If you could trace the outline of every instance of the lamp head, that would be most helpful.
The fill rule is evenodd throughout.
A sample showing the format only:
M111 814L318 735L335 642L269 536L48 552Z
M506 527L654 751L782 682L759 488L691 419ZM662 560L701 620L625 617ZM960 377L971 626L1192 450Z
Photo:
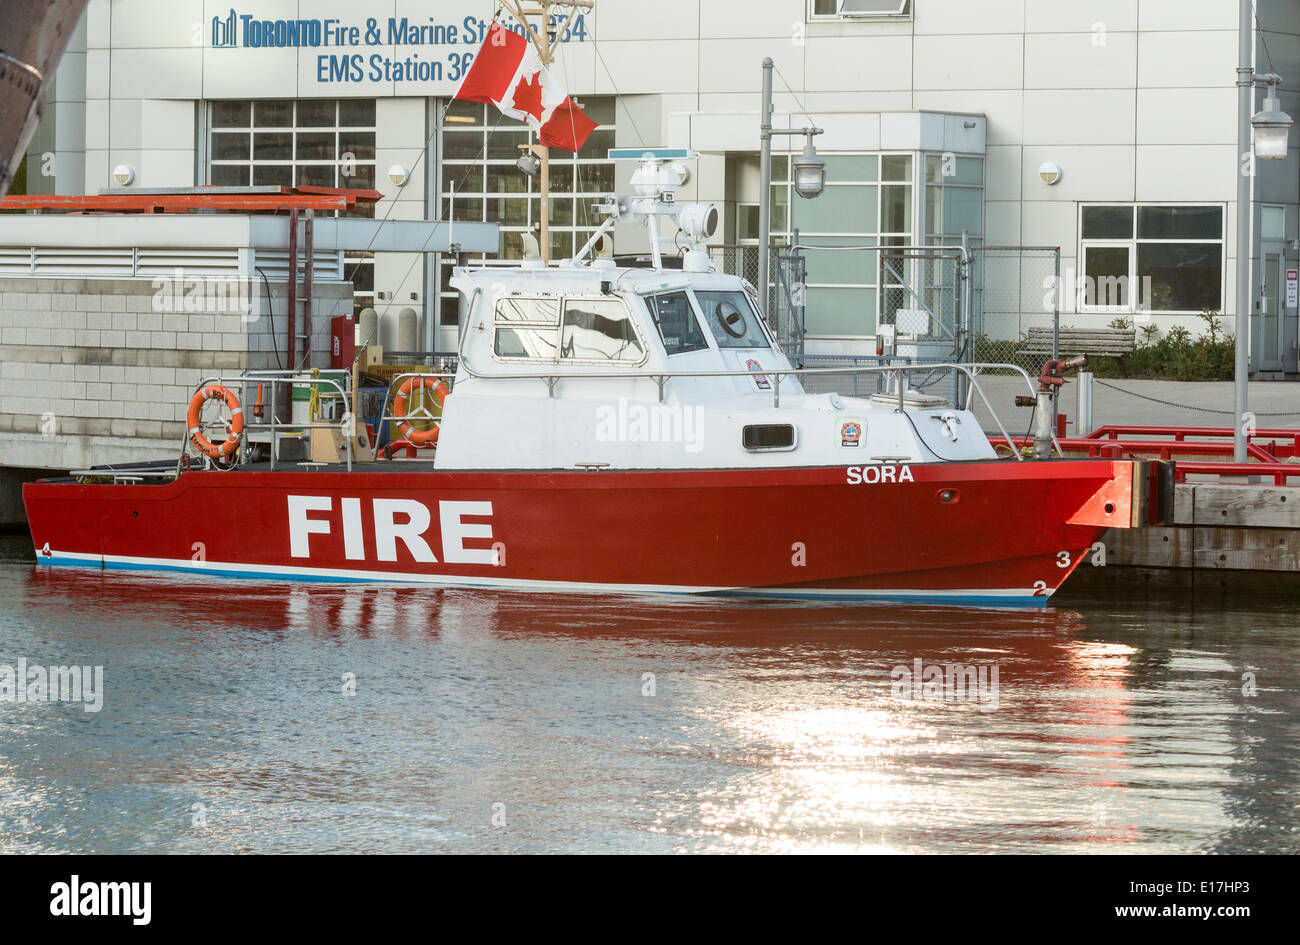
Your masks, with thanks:
M802 197L811 199L820 195L824 189L826 180L825 161L817 155L812 136L808 134L803 154L791 160L795 190Z
M1270 87L1264 103L1263 110L1252 116L1251 123L1254 130L1254 152L1256 157L1263 160L1281 160L1287 156L1290 129L1293 123L1291 116L1281 111L1275 88Z

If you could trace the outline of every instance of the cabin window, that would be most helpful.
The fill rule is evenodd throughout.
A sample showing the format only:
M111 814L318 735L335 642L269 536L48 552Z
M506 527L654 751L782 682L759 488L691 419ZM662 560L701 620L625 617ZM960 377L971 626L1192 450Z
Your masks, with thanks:
M646 300L668 356L707 348L707 342L686 293L681 291L652 296Z
M620 298L601 298L597 299L565 299L561 334L561 356L567 359L591 361L639 362L643 360L644 352L631 321L629 312Z
M728 291L696 291L696 297L700 305L706 323L720 348L769 348L769 342L760 324L761 319L750 303L745 293L738 290Z
M495 313L494 353L499 357L536 359L554 361L557 354L557 333L560 305L559 299L506 297L498 300Z
M792 450L795 445L795 432L792 424L753 424L744 426L742 432L742 445L747 451Z

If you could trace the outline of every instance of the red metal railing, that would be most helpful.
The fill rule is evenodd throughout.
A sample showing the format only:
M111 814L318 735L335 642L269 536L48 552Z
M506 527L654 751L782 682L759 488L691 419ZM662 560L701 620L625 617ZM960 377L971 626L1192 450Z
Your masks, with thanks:
M1064 452L1081 452L1090 457L1120 458L1125 457L1157 457L1164 460L1175 459L1181 456L1221 456L1231 457L1233 453L1233 443L1159 440L1105 440L1082 437L1057 438ZM1259 463L1274 463L1279 458L1253 442L1247 446L1247 455ZM1032 445L1033 437L1012 437L1012 441L1021 447ZM1006 443L1005 439L999 436L990 438L991 442Z
M1266 478L1276 485L1285 486L1291 478L1300 479L1300 465L1279 461L1300 454L1300 430L1278 429L1257 429L1248 437L1247 450L1248 462L1232 463L1234 431L1230 428L1129 425L1102 425L1085 436L1057 438L1065 453L1082 453L1091 458L1153 458L1175 461L1176 480L1185 481L1188 475L1205 475ZM1013 444L1022 449L1032 445L1033 437L1012 437ZM1006 439L990 436L990 443L1005 445ZM1224 456L1224 460L1201 458ZM1269 440L1266 445L1255 440Z
M1271 477L1273 485L1286 486L1288 478L1300 478L1300 465L1281 463L1242 463L1179 461L1175 465L1176 481L1185 481L1188 475L1246 476L1253 477Z
M1233 437L1235 431L1231 428L1104 424L1079 438L1116 440L1122 436L1167 436L1181 442L1190 437L1229 439ZM1300 429L1258 428L1247 436L1248 441L1271 440L1265 447L1268 452L1279 459L1300 454Z

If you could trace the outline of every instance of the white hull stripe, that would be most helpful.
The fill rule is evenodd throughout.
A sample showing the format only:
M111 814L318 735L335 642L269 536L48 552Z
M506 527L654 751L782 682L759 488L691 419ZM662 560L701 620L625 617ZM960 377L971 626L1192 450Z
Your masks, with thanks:
M552 581L365 570L219 562L145 557L104 555L41 550L37 554L37 564L102 569L178 571L215 576L345 583L365 582L551 592L743 596L804 600L871 600L995 606L1034 607L1046 606L1049 600L1023 588L951 589L768 588L717 586L637 584L602 584L586 582Z

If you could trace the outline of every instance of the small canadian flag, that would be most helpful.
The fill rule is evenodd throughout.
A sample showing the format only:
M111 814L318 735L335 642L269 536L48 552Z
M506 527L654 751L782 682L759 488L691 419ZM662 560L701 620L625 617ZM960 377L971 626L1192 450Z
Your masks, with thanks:
M526 122L537 134L541 144L577 152L597 125L572 100L541 63L536 51L528 40L498 23L494 23L455 95L456 99L494 104L504 115Z

